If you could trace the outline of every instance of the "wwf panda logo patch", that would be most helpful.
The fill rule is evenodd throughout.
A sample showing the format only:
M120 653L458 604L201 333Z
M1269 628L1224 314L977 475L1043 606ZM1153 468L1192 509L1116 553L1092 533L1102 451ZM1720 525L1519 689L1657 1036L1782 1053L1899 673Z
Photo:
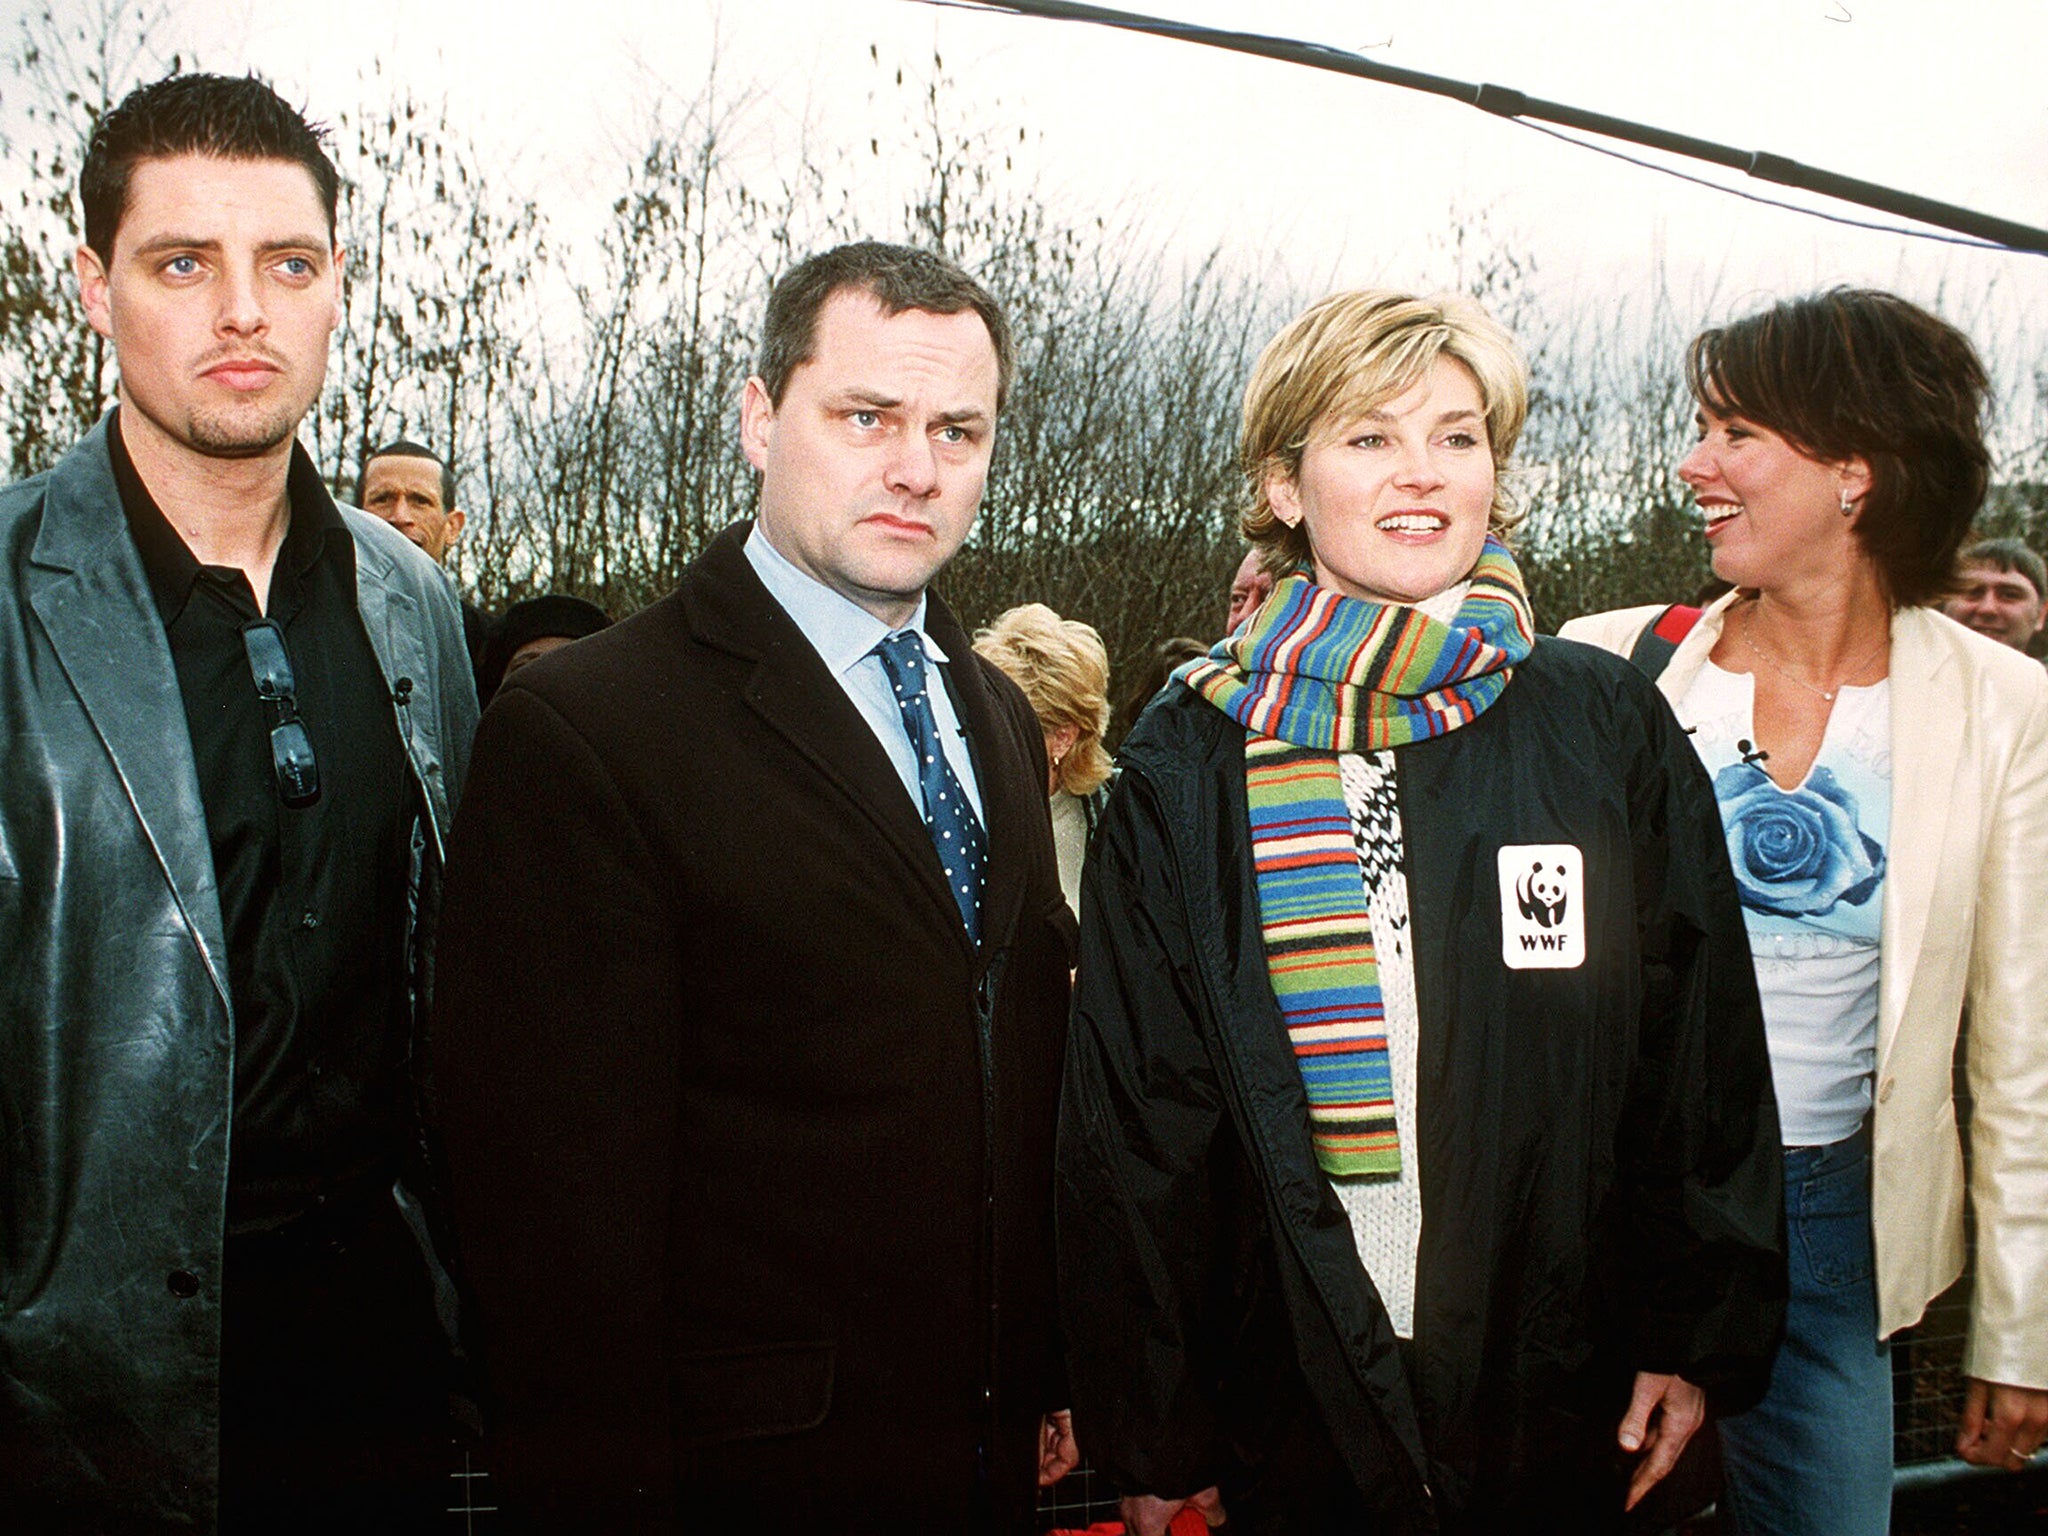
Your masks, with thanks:
M1563 865L1538 859L1532 862L1528 870L1516 882L1517 905L1521 916L1537 923L1540 928L1561 930L1569 903L1566 891Z
M1583 855L1575 845L1505 845L1497 851L1502 920L1503 961L1510 969L1563 969L1580 967L1585 957Z

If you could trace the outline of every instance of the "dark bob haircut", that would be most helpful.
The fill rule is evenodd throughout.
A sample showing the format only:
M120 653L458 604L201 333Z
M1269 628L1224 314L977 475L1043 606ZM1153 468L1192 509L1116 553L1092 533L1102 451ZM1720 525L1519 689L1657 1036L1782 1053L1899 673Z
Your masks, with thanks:
M325 129L308 121L261 80L206 74L177 74L137 88L103 116L93 130L80 171L80 195L87 243L105 265L112 265L115 235L126 209L131 175L138 162L191 154L232 161L281 160L302 165L311 176L325 211L331 245L336 225L339 180L324 147Z
M1006 401L1015 361L1011 332L996 299L979 283L947 258L913 247L866 241L844 245L805 259L776 282L768 300L757 370L772 404L779 406L792 373L815 355L816 319L829 298L843 290L869 293L888 317L912 310L948 315L971 310L983 320L998 358L998 408Z
M1783 303L1695 337L1686 354L1687 381L1697 401L1718 413L1738 416L1779 434L1802 453L1826 463L1861 457L1873 476L1854 530L1895 607L1917 606L1938 600L1949 588L1957 553L1989 486L1990 458L1982 430L1989 381L1972 343L1956 328L1897 296L1877 290L1839 288Z

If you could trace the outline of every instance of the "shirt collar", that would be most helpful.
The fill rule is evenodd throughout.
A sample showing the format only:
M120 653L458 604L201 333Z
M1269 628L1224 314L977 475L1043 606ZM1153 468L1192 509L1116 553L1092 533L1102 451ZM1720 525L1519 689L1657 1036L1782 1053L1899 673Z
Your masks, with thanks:
M121 410L117 407L110 415L107 434L108 451L125 519L142 562L162 620L169 625L181 614L203 566L159 506L134 466L121 432ZM345 546L352 572L352 539L338 509L304 450L294 441L287 483L290 517L277 566L302 574L334 547L337 535Z
M743 548L747 558L764 585L808 639L835 676L841 676L868 656L882 640L895 631L857 604L798 568L770 543L756 524L749 532ZM900 629L918 634L926 659L942 666L950 659L923 628L928 599L921 593L913 615Z

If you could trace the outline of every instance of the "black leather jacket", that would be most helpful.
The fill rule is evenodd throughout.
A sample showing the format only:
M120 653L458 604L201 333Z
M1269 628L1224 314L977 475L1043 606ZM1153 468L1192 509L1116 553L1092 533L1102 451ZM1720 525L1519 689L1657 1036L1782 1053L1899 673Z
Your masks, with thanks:
M212 1530L215 1524L221 1264L234 1055L225 940L201 795L168 641L122 513L101 422L52 471L0 491L0 1080L0 1505L11 1514L61 1509L66 1531ZM442 845L478 713L455 598L439 568L381 520L344 508L356 545L359 612L388 684L427 822L413 867L414 956L424 953ZM415 965L415 1014L428 978Z

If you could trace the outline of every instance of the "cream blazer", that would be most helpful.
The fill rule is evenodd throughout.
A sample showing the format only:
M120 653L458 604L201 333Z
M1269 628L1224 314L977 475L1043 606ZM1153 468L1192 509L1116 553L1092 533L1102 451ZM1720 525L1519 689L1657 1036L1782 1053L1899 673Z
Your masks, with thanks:
M1963 1166L1950 1074L1960 1015L1969 1006L1968 1079L1973 1100L1971 1198L1977 1225L1977 1268L1965 1373L1992 1382L2048 1388L2048 669L1927 609L1897 612L1891 636L1891 842L1882 899L1878 1037L1873 1110L1875 1240L1880 1337L1914 1324L1964 1266ZM1668 700L1682 699L1719 637L1732 594L1714 604L1680 645L1658 681ZM1625 655L1662 608L1646 606L1567 622L1559 634Z

